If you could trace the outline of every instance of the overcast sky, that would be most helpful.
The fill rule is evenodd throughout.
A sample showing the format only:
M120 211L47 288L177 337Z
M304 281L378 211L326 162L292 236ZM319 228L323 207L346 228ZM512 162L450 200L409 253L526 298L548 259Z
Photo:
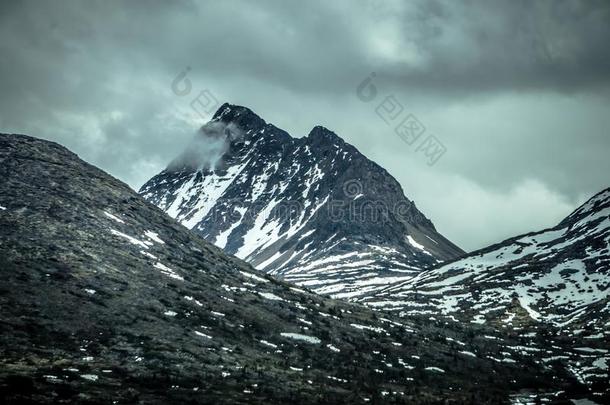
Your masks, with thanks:
M0 131L24 133L56 141L136 188L174 159L205 120L190 107L191 100L206 89L220 101L248 106L263 118L295 136L305 136L314 125L325 125L397 177L407 195L436 225L438 230L468 251L517 234L555 225L589 196L610 185L610 90L610 2L606 1L305 1L164 1L120 2L106 1L4 1L0 2ZM446 147L446 152L434 166L428 166L425 154L401 140L374 110L389 95L413 115ZM367 103L357 97L357 86L373 72L377 98ZM187 67L192 92L181 97L172 91L172 81Z

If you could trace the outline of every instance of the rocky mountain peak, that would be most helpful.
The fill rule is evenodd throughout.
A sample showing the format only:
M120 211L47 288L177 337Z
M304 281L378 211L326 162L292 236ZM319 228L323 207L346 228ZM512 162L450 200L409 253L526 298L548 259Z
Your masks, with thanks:
M414 274L438 262L454 258L464 252L438 233L430 220L426 218L404 194L400 184L385 170L327 128L316 125L305 138L294 138L284 131L264 121L248 108L224 104L204 128L219 126L244 141L230 143L214 166L222 170L163 172L149 180L139 191L144 197L205 238L228 252L246 260L260 269L303 285L313 286L318 291L335 295L356 294L371 280L382 284L384 278Z
M267 125L266 122L251 110L246 107L224 103L216 112L211 121L221 121L227 123L232 122L239 126L245 131L252 130L259 130L263 128Z
M279 144L288 144L293 142L294 140L288 133L268 123L247 107L225 103L216 112L210 122L203 126L204 131L207 125L221 124L222 128L226 128L240 135L232 138L230 142L235 143L236 138L239 144L243 141L254 141L262 139L264 143Z
M321 126L314 126L307 136L307 140L309 144L318 145L324 145L328 146L332 145L339 146L343 146L345 143L345 141L335 133L325 127Z

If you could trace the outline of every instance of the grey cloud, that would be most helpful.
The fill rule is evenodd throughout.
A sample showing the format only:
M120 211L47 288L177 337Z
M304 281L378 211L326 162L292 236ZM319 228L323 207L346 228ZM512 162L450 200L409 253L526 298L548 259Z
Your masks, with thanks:
M574 92L589 90L596 86L609 84L610 54L607 50L607 41L610 36L610 4L604 1L520 1L483 1L471 2L437 1L419 3L419 7L403 11L402 38L418 49L423 62L419 65L397 64L385 67L385 72L392 80L405 86L432 89L442 92L454 91L460 94L468 94L480 91L519 90L544 90Z
M233 123L228 124L221 122L207 122L197 133L191 140L186 148L168 167L169 170L181 169L185 167L202 170L216 169L222 166L222 157L229 149L231 142L243 140L244 136L243 130Z
M585 197L608 185L609 164L606 156L610 146L608 109L610 54L606 49L610 36L610 5L605 1L332 1L159 1L137 2L64 0L56 2L8 1L0 3L0 131L26 133L60 142L136 188L180 154L206 119L192 110L189 103L199 90L208 89L221 101L247 105L269 121L297 136L307 134L315 124L329 127L386 168L401 181L409 197L443 229L467 249L477 247L494 237L532 229L532 217L523 204L515 204L514 218L497 219L486 233L468 231L473 227L483 228L480 213L509 212L504 201L515 201L538 187L535 209L549 226ZM373 113L376 101L366 105L355 97L356 86L374 70L380 98L392 93L447 146L447 153L432 169ZM193 91L182 98L171 91L172 80L188 65ZM443 201L437 186L452 190L451 201Z

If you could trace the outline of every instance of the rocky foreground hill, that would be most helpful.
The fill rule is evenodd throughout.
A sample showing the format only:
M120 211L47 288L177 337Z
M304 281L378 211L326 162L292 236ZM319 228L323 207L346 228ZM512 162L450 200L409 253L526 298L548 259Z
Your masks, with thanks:
M587 390L560 362L542 363L537 358L521 353L529 338L518 335L502 336L486 325L453 323L438 317L413 315L399 320L382 311L374 312L362 306L322 297L257 272L249 265L222 252L143 199L124 184L83 161L60 145L25 136L0 134L0 325L0 403L17 403L148 403L503 403L537 397L557 404L588 395Z

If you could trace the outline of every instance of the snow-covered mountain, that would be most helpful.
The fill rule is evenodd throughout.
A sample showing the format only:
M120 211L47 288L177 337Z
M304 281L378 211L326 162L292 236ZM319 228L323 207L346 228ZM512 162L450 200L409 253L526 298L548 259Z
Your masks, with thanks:
M609 381L610 346L610 188L597 194L553 228L516 237L470 254L460 259L423 272L410 279L396 283L360 300L373 307L397 310L403 315L426 314L436 316L441 314L459 321L486 324L515 333L529 334L533 337L543 335L562 351L557 358L548 354L546 362L565 358L576 375L593 386L603 381ZM536 346L536 340L532 338L532 346Z
M417 274L423 269L462 254L462 250L438 233L430 220L424 216L404 194L398 182L382 168L362 155L357 149L326 128L317 126L304 138L295 138L263 120L247 108L225 104L216 113L210 123L204 126L189 149L141 188L140 193L148 200L211 242L262 270L321 293L341 297L355 297L376 289L392 280Z

